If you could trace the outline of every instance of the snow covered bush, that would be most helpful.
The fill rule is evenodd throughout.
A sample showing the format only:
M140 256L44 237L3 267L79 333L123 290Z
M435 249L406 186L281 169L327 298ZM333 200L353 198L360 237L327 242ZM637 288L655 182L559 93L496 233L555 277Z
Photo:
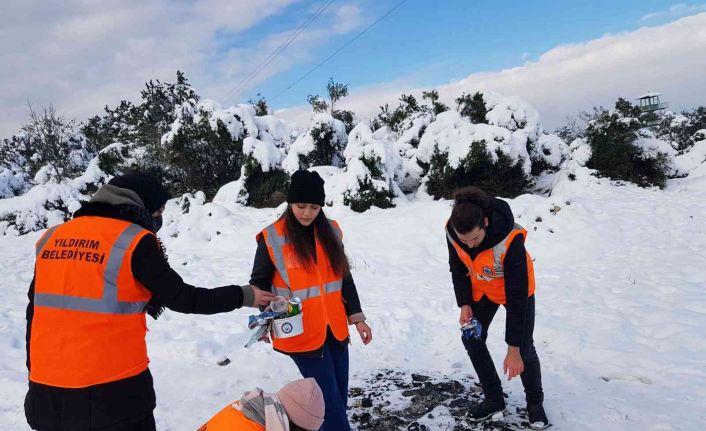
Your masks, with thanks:
M432 101L431 111L434 117L437 115L450 109L448 106L441 102L440 103L440 98L439 94L437 90L432 90L428 91L423 91L422 94L423 99Z
M697 142L703 139L698 132L706 129L706 107L701 106L691 111L685 111L680 114L676 114L672 112L667 112L661 115L655 131L657 138L670 142L675 149L682 153L691 147Z
M10 138L0 141L0 198L6 198L24 194L31 186L31 169L30 164L32 156L27 149L27 140L21 135L16 135Z
M347 142L346 128L344 123L327 113L319 113L314 116L309 130L298 137L289 149L287 156L282 163L282 167L290 174L300 169L306 169L316 166L332 166L341 167L343 163L343 151Z
M74 212L80 208L81 202L88 200L93 193L108 180L108 176L99 168L99 160L97 156L89 164L84 174L74 179L67 179L59 183L54 181L36 185L23 195L0 200L0 235L19 235L53 226L68 220Z
M91 117L82 127L82 131L89 143L97 149L101 149L115 143L125 144L124 150L130 154L125 156L128 164L120 164L115 160L115 168L120 171L137 170L154 175L162 179L169 190L174 194L179 194L185 190L183 183L183 171L172 165L162 144L162 139L165 134L171 131L179 113L185 105L194 107L200 99L182 72L177 71L177 79L175 83L164 83L158 80L147 82L140 94L139 102L135 104L124 100L115 108L105 107L105 115ZM202 129L207 134L211 134L211 129ZM172 152L169 157L176 157Z
M532 163L532 174L536 176L544 172L554 172L559 169L560 165L570 155L569 147L562 138L555 134L541 134L536 142L529 142L529 152Z
M223 110L212 101L206 100L194 105L188 102L178 107L176 117L170 131L163 136L162 143L166 160L174 170L173 174L177 180L173 191L178 192L203 191L208 198L212 198L221 186L238 178L243 162L243 140L247 134L245 122L253 122L255 111L250 105L239 105Z
M23 194L29 189L28 176L20 170L6 167L0 167L0 199L3 199Z
M393 199L397 188L394 181L395 173L400 165L401 160L391 142L383 139L377 139L366 122L360 122L351 132L348 139L348 144L344 153L346 160L346 169L347 189L344 194L344 204L350 206L354 211L363 212L374 206L381 208L389 208L394 206Z
M0 168L6 181L3 195L11 196L25 192L30 185L51 182L59 182L82 174L96 153L80 131L75 121L66 119L57 114L53 107L49 106L41 112L36 112L30 107L29 113L30 119L23 125L20 133L0 143Z
M675 157L674 164L676 176L681 177L701 178L706 177L706 130L704 130L701 139L694 144L689 150Z
M394 147L401 159L401 167L396 173L395 180L403 193L408 194L416 193L421 183L422 176L425 174L424 170L420 165L416 156L419 143L427 128L435 118L435 115L423 112L419 112L414 114L408 118L402 132L397 134L390 132L395 138ZM388 133L387 129L381 129L375 134ZM392 139L390 136L385 139Z
M457 106L456 110L463 116L469 119L473 124L484 123L488 123L486 117L488 110L481 92L477 92L472 95L464 93L456 99Z
M435 121L429 125L421 139L417 152L417 159L426 169L427 173L424 179L425 191L436 199L451 198L455 189L468 185L474 185L480 187L490 194L508 197L513 197L530 191L534 182L530 175L531 165L527 151L525 133L515 133L505 128L487 124L475 124L455 111L448 111L439 115Z
M399 99L400 103L394 110L390 110L388 103L380 107L381 112L376 117L372 124L372 128L375 130L385 126L390 130L401 135L405 130L409 128L414 117L420 114L427 115L432 112L428 106L419 104L413 95L402 94ZM438 99L438 95L435 96L425 92L431 98Z
M289 186L289 175L280 168L280 164L284 157L280 149L271 140L263 140L250 137L244 139L243 151L246 157L242 170L241 179L242 186L239 191L238 201L246 205L258 208L271 207L276 207L286 200L286 192Z
M402 94L399 99L400 103L394 110L390 110L389 105L380 106L381 112L373 119L371 126L378 140L393 141L393 146L400 158L400 166L396 169L394 179L403 194L415 194L421 183L421 179L425 172L418 162L416 154L419 143L429 124L436 119L437 115L450 109L439 101L439 96L436 90L422 92L423 99L432 101L432 108L423 104L419 104L414 96Z
M239 204L257 207L276 207L286 199L286 193L289 183L289 175L281 167L285 152L292 138L292 132L282 121L271 115L245 117L245 135L242 150L244 158L238 180L227 184L220 188L213 201L227 205Z
M654 186L663 187L671 170L670 163L673 149L664 142L653 139L650 132L643 130L643 125L639 118L624 116L630 111L616 103L616 110L610 111L603 109L597 109L586 130L586 139L592 150L591 158L587 161L586 166L597 171L599 175L613 179L632 182L644 187Z

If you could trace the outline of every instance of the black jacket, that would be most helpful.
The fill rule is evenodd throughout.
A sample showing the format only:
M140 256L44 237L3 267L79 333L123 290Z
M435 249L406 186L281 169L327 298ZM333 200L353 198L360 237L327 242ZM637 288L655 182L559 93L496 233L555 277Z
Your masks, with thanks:
M250 280L250 284L262 290L270 291L276 268L270 257L265 240L261 237L258 241L258 245L256 253ZM362 313L360 302L355 284L352 275L349 274L343 278L342 285L342 295L344 302L344 306L347 316L351 316ZM293 354L282 352L291 356L314 357L319 357L323 350L323 345L319 349L309 352L302 352ZM313 230L311 230L310 241L314 242ZM329 328L328 338L333 336ZM348 339L342 342L347 343Z
M503 262L504 270L506 302L506 329L505 340L508 345L521 346L527 308L528 286L528 274L523 235L518 235L513 240L508 248ZM493 247L505 239L514 226L514 218L510 208L506 202L496 198L490 198L489 224L484 240L476 247L471 249L459 240L453 228L447 224L446 230L450 235L473 260L479 253ZM449 253L449 263L457 304L460 307L464 305L472 305L472 285L466 265L461 261L453 245L447 238L447 242Z
M95 430L108 431L142 419L151 414L156 404L151 375L149 369L139 375L121 380L79 389L58 388L36 383L30 381L25 403L26 418L32 428L51 430ZM242 306L243 296L241 288L233 285L210 289L198 288L185 283L177 273L171 269L155 238L150 235L144 237L137 245L131 260L131 269L137 280L145 286L161 304L172 310L183 313L212 314L231 311ZM95 202L85 204L73 217L100 216L128 221L149 229L150 221L129 205L121 206ZM33 313L34 279L28 291L29 303L27 309L27 366L30 370L30 341Z

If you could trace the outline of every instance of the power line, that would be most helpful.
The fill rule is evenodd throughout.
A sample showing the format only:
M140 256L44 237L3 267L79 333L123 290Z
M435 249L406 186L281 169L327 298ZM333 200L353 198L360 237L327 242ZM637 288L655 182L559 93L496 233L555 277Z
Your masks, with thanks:
M262 62L249 74L245 77L223 102L225 104L230 99L237 94L253 79L279 55L283 51L296 40L298 36L326 10L335 0L328 0L323 4L303 23L297 28L297 30L286 39Z
M347 47L359 38L374 26L380 22L406 2L408 0L401 0L378 19L360 32L354 37L331 54L311 69L272 98L271 101L275 100L294 86L303 80L316 70L322 66Z

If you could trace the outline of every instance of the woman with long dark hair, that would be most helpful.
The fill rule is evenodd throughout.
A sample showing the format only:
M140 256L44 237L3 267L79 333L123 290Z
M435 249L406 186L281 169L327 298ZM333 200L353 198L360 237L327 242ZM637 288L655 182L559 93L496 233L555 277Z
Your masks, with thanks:
M506 307L506 321L505 340L508 346L503 369L509 380L519 375L525 389L529 421L533 429L543 429L549 425L543 406L543 394L539 359L534 346L533 337L535 314L535 284L533 262L525 248L526 230L514 222L513 214L508 204L500 199L489 197L478 187L466 187L456 191L453 210L446 227L450 266L457 304L461 309L459 323L464 326L473 322L474 317L480 323L482 331L476 335L464 333L462 340L483 389L484 401L472 406L469 413L471 419L480 421L506 409L500 380L486 345L489 326L500 305Z
M258 244L250 284L256 287L288 298L295 297L300 298L303 318L303 334L285 338L272 337L273 348L291 357L304 377L313 377L322 389L326 406L324 423L321 430L332 431L350 431L347 415L349 325L354 325L365 345L372 340L371 330L365 321L342 241L342 232L337 223L327 218L322 208L325 201L324 182L317 172L302 171L293 173L287 197L288 206L285 212L277 221L260 232L257 237Z

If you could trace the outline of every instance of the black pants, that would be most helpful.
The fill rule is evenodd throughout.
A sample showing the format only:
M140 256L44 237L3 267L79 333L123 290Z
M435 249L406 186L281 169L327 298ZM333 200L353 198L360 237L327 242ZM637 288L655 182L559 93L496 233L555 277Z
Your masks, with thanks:
M461 338L466 349L484 392L485 397L502 400L503 396L501 382L490 354L487 348L486 341L490 324L500 305L490 301L485 295L479 301L472 304L473 315L482 324L482 335L480 340ZM526 317L522 344L519 349L524 365L524 371L520 375L524 388L527 402L543 402L543 394L541 378L540 362L534 346L533 334L535 315L535 300L534 295L528 299Z
M141 421L120 427L112 428L114 427L109 428L109 431L156 431L155 419L152 413L145 418ZM45 431L42 429L38 429L38 431Z

